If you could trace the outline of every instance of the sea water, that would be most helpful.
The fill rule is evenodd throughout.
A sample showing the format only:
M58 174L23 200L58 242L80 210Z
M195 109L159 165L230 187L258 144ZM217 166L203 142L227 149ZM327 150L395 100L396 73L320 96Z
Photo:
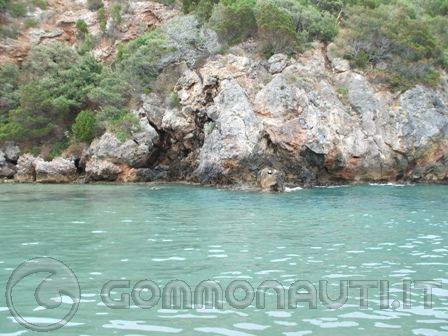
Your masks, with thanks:
M65 316L75 301L57 290L46 294L56 305L46 307L35 300L35 291L43 281L51 282L54 275L34 272L23 278L8 293L7 285L19 265L34 258L52 258L66 266L76 278L80 292L76 312L64 326L48 335L227 335L231 336L268 335L300 336L305 335L448 335L448 186L363 186L336 188L292 189L290 193L278 194L243 192L178 185L0 185L0 335L38 335L18 322L17 313L27 323L39 326L51 325ZM191 307L164 307L161 302L151 307L144 307L132 298L134 287L144 279L163 288L173 281L181 281L193 289L205 279L217 283L226 291L232 283L247 284L251 287L234 290L234 297L243 300L246 294L254 299L242 308L220 296L222 307L204 307L192 302ZM320 284L327 283L331 297L338 297L342 284L359 280L387 284L389 307L381 306L380 288L369 288L367 307L360 304L360 289L349 287L347 302L338 308L319 301ZM317 303L301 300L291 308L287 291L298 281L314 285ZM267 291L264 308L254 298L260 284L266 281L276 282L284 288L286 306L278 306L276 291ZM412 293L404 293L403 283L432 280L442 288L432 288L431 306L425 306L423 290L412 287ZM112 281L122 286L102 293L106 285ZM105 296L125 305L112 308ZM138 294L148 300L151 293L144 290ZM411 307L404 306L406 296ZM61 283L69 282L66 275ZM6 302L8 294L13 302Z

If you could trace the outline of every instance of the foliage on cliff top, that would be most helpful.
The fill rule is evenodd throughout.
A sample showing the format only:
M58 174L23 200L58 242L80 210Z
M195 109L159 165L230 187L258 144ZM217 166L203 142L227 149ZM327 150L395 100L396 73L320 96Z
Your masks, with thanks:
M355 6L348 9L342 32L336 40L337 49L340 55L350 60L353 67L371 70L378 80L380 80L396 90L405 90L419 83L431 85L436 83L439 76L437 68L442 67L447 67L447 56L448 23L447 18L442 16L433 17L427 14L434 12L434 6L428 6L431 0L422 7L411 1L402 1L394 4L380 4L372 8Z
M21 141L41 142L65 139L67 132L77 133L77 137L87 141L93 115L95 128L109 129L124 136L128 135L136 123L129 109L135 108L136 97L153 89L153 82L164 65L190 50L181 50L175 36L186 41L182 48L190 48L201 51L207 49L202 43L203 36L199 34L193 38L184 38L190 31L203 32L201 26L215 29L224 45L231 45L252 37L258 40L262 52L267 56L276 52L293 53L305 49L309 42L319 40L328 43L334 40L342 57L348 58L353 66L369 71L380 81L397 90L403 90L419 83L431 85L437 83L439 68L448 68L448 2L444 0L195 0L181 0L182 7L185 12L195 14L200 24L192 30L182 29L186 25L174 25L166 29L147 32L128 44L119 46L116 60L110 64L101 64L94 60L87 45L81 51L62 43L46 43L32 49L20 69L16 66L6 66L0 69L0 141L10 139ZM21 10L20 6L24 1L0 0L0 15L12 16L14 10ZM88 1L92 8L96 8L104 31L106 28L106 15L102 1ZM79 20L77 27L84 43L90 42L85 22ZM21 15L33 6L45 4L42 0L28 1ZM123 8L115 6L114 21L120 21ZM77 115L82 110L90 110L89 114ZM13 4L20 4L16 9L12 8Z
M147 90L159 71L155 63L164 55L172 49L167 38L161 31L151 31L122 47L114 63L104 65L98 62L88 53L79 54L75 48L60 42L51 42L34 47L29 53L20 70L17 66L7 66L0 68L0 141L9 140L35 144L59 141L65 139L70 132L73 141L89 142L97 128L110 130L126 138L136 126L135 119L130 112L134 98Z

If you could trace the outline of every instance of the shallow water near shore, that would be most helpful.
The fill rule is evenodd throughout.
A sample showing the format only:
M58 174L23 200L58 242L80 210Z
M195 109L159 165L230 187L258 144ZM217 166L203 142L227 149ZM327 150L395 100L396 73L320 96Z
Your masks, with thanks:
M448 335L448 186L410 186L372 185L337 188L320 188L297 190L282 194L268 194L179 185L4 185L0 186L0 335L39 335L20 326L9 312L3 292L14 269L27 259L45 256L60 260L72 270L78 279L82 295L78 311L68 324L52 334L59 335L227 335L231 336L268 335L300 336L305 335ZM237 309L224 302L224 309L164 309L161 304L149 309L142 309L132 303L130 309L111 309L103 304L100 293L103 286L108 280L130 280L130 289L115 289L112 296L118 300L121 293L131 293L132 287L140 280L151 279L162 287L172 280L182 280L192 287L204 280L218 280L224 289L233 280L246 280L255 288L264 280L276 280L286 288L297 280L306 280L318 286L320 280L328 280L332 297L337 297L340 280L389 280L391 300L402 301L402 280L434 280L442 283L442 288L433 289L433 308L423 308L423 290L413 289L411 296L412 308L380 309L378 289L369 289L369 308L359 308L359 290L349 289L349 302L339 309L329 309L319 301L316 309L309 309L308 303L300 303L297 309L277 309L274 295L268 295L265 309L256 306L255 301L245 309ZM19 283L13 293L14 303L18 311L31 322L48 324L64 315L71 302L63 297L61 306L54 310L40 307L34 297L34 290L46 276L35 274Z

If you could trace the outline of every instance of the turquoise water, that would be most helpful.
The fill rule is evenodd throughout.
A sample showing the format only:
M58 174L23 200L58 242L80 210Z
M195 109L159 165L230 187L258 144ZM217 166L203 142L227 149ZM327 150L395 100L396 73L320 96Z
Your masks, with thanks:
M265 194L173 185L148 186L84 185L0 185L0 335L31 335L39 333L22 328L11 316L3 294L6 284L14 269L25 260L45 256L58 259L71 268L78 278L82 295L77 314L66 326L50 334L59 335L229 335L233 336L264 335L300 336L305 335L448 335L448 186L365 186L342 188L318 188L282 194ZM391 288L391 299L401 300L403 279L442 281L443 289L433 289L433 308L424 310L421 290L412 291L412 309L380 309L378 289L370 289L369 309L359 309L359 290L349 289L349 302L340 309L330 309L319 302L317 309L309 309L308 304L300 303L298 309L276 309L274 301L275 296L270 295L264 309L257 308L255 303L244 309L237 309L225 304L223 309L164 309L160 306L142 310L134 304L128 309L111 309L103 304L100 296L101 288L108 280L129 279L132 288L139 280L150 279L163 286L171 280L180 279L193 286L206 279L218 280L224 287L232 280L246 280L256 288L263 280L277 280L286 287L297 280L307 280L314 284L326 279L334 290L341 280L389 280ZM45 324L63 316L72 302L64 297L60 307L54 310L40 307L34 297L34 290L44 278L39 273L23 280L13 292L14 304L25 318ZM115 298L131 290L119 289L113 292Z

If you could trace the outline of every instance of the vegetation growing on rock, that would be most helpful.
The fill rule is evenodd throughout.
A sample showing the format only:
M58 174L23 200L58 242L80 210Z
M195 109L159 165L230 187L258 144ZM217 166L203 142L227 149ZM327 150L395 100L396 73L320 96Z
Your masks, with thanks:
M348 60L351 66L365 72L378 83L396 91L408 90L418 84L433 86L438 83L441 71L446 71L448 64L448 3L444 0L419 1L415 0L182 0L176 4L171 0L160 1L188 14L173 19L161 28L137 31L129 42L114 42L123 32L133 8L128 1L120 0L105 2L101 0L88 0L86 9L96 21L96 33L88 19L80 18L74 23L75 41L73 46L63 42L45 41L34 46L19 66L8 64L0 68L0 141L13 140L28 146L37 146L49 143L58 150L69 144L68 137L77 142L90 142L96 132L111 131L124 140L139 127L138 118L131 111L136 109L141 95L157 91L174 108L181 108L172 83L180 76L173 71L170 85L162 85L161 73L170 78L169 65L184 63L193 70L205 58L249 39L254 42L259 56L267 58L278 53L293 55L306 51L312 42L319 41L327 45L331 43L330 52ZM48 6L44 0L24 1L0 0L1 21L15 24L1 26L2 38L18 36L21 28L16 18L22 16L24 29L32 29L37 16L33 16L32 10ZM91 50L108 39L117 52L106 62L101 62Z

